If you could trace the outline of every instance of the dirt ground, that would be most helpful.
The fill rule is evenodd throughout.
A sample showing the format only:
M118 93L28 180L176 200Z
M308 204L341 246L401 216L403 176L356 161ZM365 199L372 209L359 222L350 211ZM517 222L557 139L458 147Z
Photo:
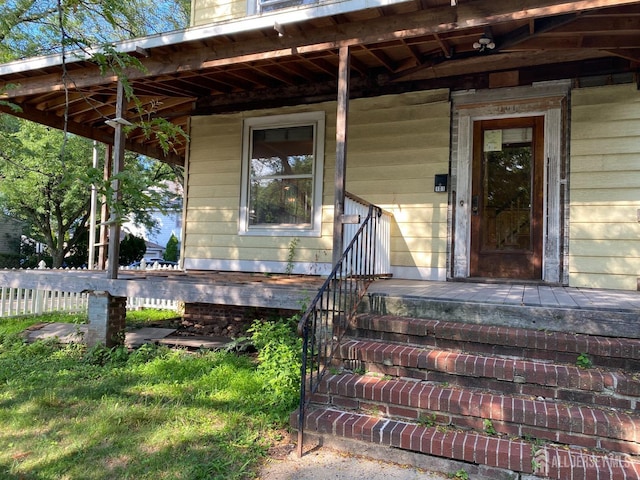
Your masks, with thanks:
M375 460L330 449L326 447L318 447L304 454L300 459L292 444L289 449L282 449L269 456L259 474L259 480L351 480L355 479L380 480L443 480L448 478L440 474L428 472L414 467Z

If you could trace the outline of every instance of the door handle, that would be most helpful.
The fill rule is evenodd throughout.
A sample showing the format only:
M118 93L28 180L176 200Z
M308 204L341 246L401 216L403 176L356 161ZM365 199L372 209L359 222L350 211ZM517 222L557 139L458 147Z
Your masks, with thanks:
M478 215L479 207L479 199L478 195L474 195L473 197L472 195L472 203L471 210L473 215Z

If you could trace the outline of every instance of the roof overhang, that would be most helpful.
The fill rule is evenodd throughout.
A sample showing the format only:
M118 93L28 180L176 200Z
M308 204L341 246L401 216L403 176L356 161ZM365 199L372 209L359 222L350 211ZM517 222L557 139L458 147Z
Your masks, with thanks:
M339 48L347 46L351 49L351 98L439 87L458 89L513 86L554 79L636 72L640 61L640 1L610 0L559 1L461 0L454 7L449 0L419 0L404 2L389 2L364 10L328 10L322 15L312 15L297 10L116 43L116 50L134 55L145 68L125 72L140 102L127 104L124 117L133 123L151 119L164 119L186 130L189 117L336 99ZM6 105L2 110L49 126L62 129L109 144L113 142L113 129L104 123L115 114L117 76L100 74L98 67L86 57L69 55L63 70L60 56L39 57L0 66L0 91L5 91L2 98L21 108L15 113ZM165 153L156 139L146 137L141 128L134 128L127 136L126 148L171 163L183 165L187 147L186 142ZM495 48L480 53L473 45L484 35L492 38Z

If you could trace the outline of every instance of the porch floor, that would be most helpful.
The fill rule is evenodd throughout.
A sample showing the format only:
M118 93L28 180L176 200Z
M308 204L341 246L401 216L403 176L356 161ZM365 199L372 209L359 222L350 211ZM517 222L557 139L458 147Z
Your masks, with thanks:
M395 279L375 281L367 291L368 303L362 305L362 310L370 313L497 326L503 326L571 333L581 333L613 337L640 338L640 292L526 284L415 281Z
M484 303L500 305L553 307L558 308L587 309L623 311L637 311L640 315L640 292L527 284L451 282L423 281L395 279L384 279L374 282L369 288L368 293L398 297L444 300L473 303Z

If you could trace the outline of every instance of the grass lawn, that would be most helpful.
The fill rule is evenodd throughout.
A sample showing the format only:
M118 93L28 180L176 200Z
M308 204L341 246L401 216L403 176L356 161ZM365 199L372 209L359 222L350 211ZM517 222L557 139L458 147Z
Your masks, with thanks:
M0 325L0 479L83 479L241 479L254 477L267 448L280 439L290 411L295 407L295 365L278 364L288 347L278 340L260 352L278 352L278 360L259 353L258 359L224 352L188 352L146 345L133 352L123 349L87 348L81 345L60 346L52 342L25 343L15 332L43 319L1 319ZM260 338L262 347L282 331L270 327ZM289 340L289 344L298 347L298 340Z

